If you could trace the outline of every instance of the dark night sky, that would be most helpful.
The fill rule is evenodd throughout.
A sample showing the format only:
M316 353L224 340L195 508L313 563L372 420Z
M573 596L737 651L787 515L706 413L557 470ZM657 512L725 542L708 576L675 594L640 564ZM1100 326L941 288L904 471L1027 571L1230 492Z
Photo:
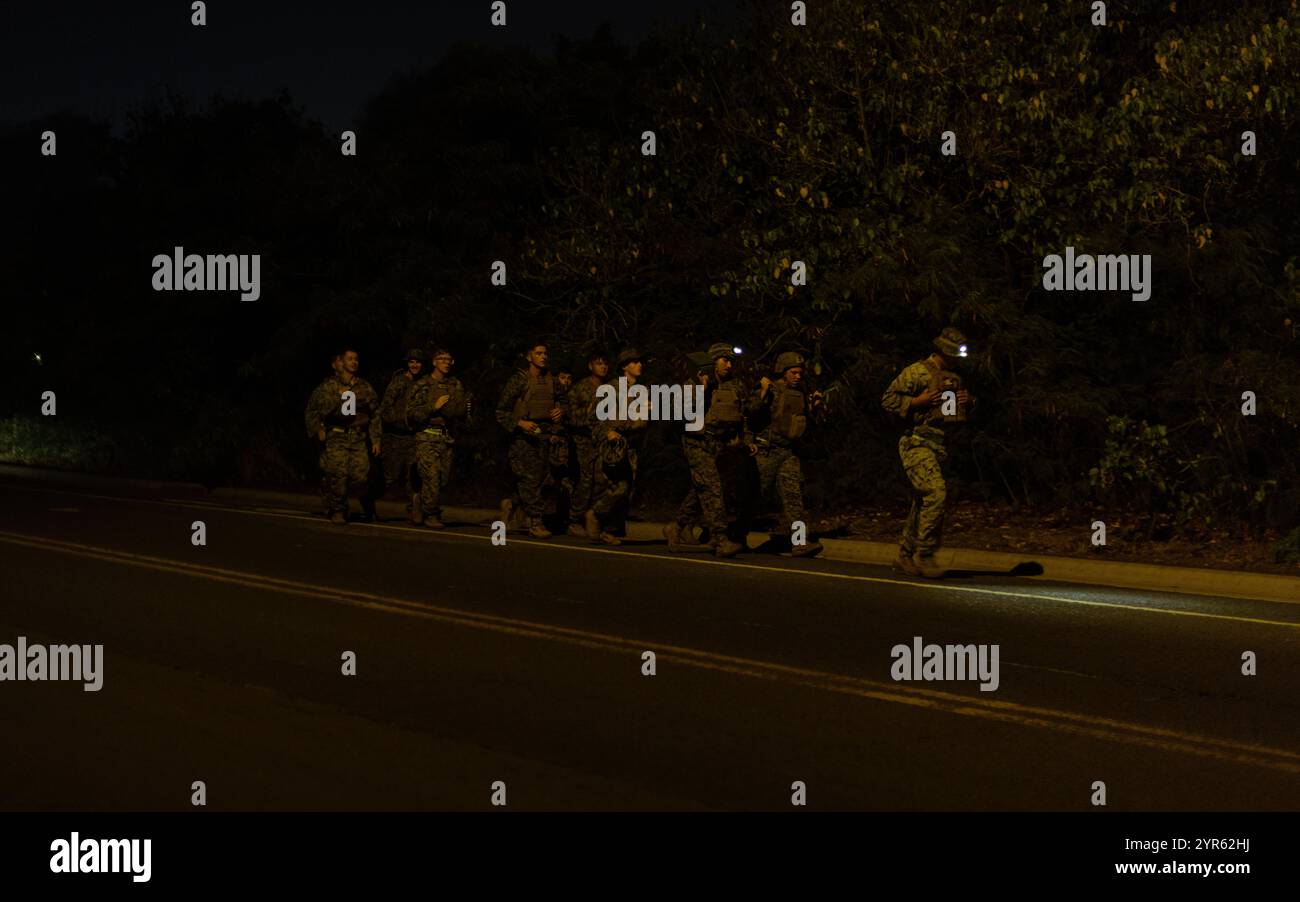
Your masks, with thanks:
M507 0L508 27L490 26L490 0L405 3L360 0L354 3L259 0L210 0L206 28L190 26L190 0L133 0L129 2L1 4L0 51L0 121L22 121L63 109L111 119L119 124L131 109L170 90L201 102L214 93L253 100L287 88L296 102L332 129L349 126L362 106L394 73L435 63L452 43L465 40L494 44L526 44L543 53L549 50L553 36L586 37L603 21L610 21L618 40L634 44L658 22L688 22L698 10L726 16L735 10L730 0Z

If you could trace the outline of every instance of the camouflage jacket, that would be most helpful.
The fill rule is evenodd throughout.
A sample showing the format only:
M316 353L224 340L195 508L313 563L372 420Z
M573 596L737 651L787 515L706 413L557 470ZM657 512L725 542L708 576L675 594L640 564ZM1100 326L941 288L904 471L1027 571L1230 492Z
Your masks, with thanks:
M416 428L414 424L407 421L409 402L415 386L419 379L409 379L405 368L395 372L387 385L380 408L380 417L385 428L399 433L412 431Z
M428 374L415 381L407 407L407 420L414 430L440 426L447 427L467 414L467 394L461 382L457 378L449 376L446 380L437 380L433 374ZM449 400L440 408L436 407L438 400L445 395Z
M574 383L568 392L564 422L571 434L581 437L588 437L596 420L595 413L597 398L596 391L600 384L592 377L587 377Z
M375 444L381 440L382 432L381 419L379 415L380 400L376 392L367 381L358 377L346 384L336 373L327 377L313 392L306 407L305 424L309 435L315 438L321 429L367 427L370 441ZM342 394L350 389L356 396L356 413L346 416L342 414Z
M907 366L890 384L881 399L883 408L896 418L905 422L911 427L910 433L917 438L942 445L944 440L944 432L942 418L929 423L922 423L921 419L927 412L909 410L910 400L926 391L931 383L931 370L923 359Z
M597 414L597 403L593 389L593 401L588 421L591 438L598 443L608 442L611 431L616 433L633 447L639 447L649 424L649 419L601 419ZM649 384L637 382L636 385L644 385L649 390ZM613 382L610 387L616 388L618 382Z

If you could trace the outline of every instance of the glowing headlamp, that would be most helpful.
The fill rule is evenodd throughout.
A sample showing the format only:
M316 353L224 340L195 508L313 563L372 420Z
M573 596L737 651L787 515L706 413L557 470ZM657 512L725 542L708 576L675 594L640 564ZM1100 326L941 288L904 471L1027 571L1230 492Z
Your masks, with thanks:
M958 347L958 356L963 358L968 356L967 349L967 345L963 344Z

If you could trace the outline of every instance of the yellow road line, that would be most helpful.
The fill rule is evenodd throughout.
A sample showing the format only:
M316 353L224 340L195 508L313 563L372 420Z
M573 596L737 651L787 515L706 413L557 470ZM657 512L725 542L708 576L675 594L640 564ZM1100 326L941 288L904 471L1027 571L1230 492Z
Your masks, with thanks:
M1127 603L1090 600L1047 594L972 586L963 586L931 581L920 582L809 569L790 568L761 564L676 555L666 555L514 538L510 538L507 545L523 544L545 549L640 558L654 561L736 568L746 572L762 571L788 575L902 586L910 588L1036 600L1091 607L1119 609L1128 612L1187 617L1299 629L1300 621L1275 620ZM188 507L313 523L316 519L306 514L298 515L231 507L209 502L186 501L177 499L161 501L69 491L31 488L31 491L54 492L98 499L165 506ZM444 531L419 533L407 526L390 526L383 524L352 524L349 528L360 526L381 530L392 530L395 534L414 539L440 541L491 541L491 536ZM1291 604L1284 601L1256 599L1237 599L1256 604ZM1098 591L1138 591L1156 595L1155 590L1126 590L1102 586Z
M698 668L953 714L1037 728L1300 774L1300 752L1188 733L1080 713L867 679L571 628L308 583L52 539L41 539L0 531L0 541L32 548L246 586L254 589L304 596L329 602L517 636L547 640L609 652L640 654L646 649L655 650L658 659Z

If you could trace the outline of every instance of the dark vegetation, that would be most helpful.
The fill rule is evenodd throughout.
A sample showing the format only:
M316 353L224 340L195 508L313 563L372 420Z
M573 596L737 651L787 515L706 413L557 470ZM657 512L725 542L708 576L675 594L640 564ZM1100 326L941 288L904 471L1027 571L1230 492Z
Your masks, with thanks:
M1113 3L1107 27L1090 26L1088 2L1040 4L945 0L881 5L824 0L804 28L790 27L788 3L756 3L740 29L701 24L626 48L604 33L557 44L553 57L461 46L432 68L397 77L359 117L357 158L285 96L260 102L185 101L138 112L125 132L65 114L8 126L0 137L5 204L3 360L12 377L3 399L0 453L6 458L225 484L288 484L315 476L315 448L302 429L302 405L337 343L353 342L379 391L409 344L449 345L478 402L475 426L461 443L460 495L492 501L504 478L504 453L489 409L523 342L539 333L561 357L634 343L657 356L646 377L667 378L678 355L722 338L744 346L755 370L786 348L807 353L814 382L833 396L833 418L811 444L808 494L815 510L891 502L903 496L893 429L878 408L883 386L948 323L966 330L974 350L969 380L982 401L979 419L952 442L960 495L1019 508L1129 509L1186 534L1230 523L1257 536L1295 529L1300 505L1300 148L1294 114L1300 95L1296 3ZM179 245L194 253L261 253L262 298L152 291L150 259ZM1144 304L1121 292L1043 292L1042 258L1069 245L1081 253L1152 254L1155 290ZM669 436L657 436L646 458L645 503L667 503L684 489L684 469ZM57 159L35 152L44 128L58 132ZM43 390L58 392L58 418L38 417ZM487 283L494 259L510 267L506 288ZM958 156L938 154L943 131L956 132ZM808 264L808 285L790 285L792 261ZM640 154L646 129L656 131L658 155ZM1242 392L1257 394L1258 414L1242 416ZM1241 155L1245 129L1256 132L1257 156Z

